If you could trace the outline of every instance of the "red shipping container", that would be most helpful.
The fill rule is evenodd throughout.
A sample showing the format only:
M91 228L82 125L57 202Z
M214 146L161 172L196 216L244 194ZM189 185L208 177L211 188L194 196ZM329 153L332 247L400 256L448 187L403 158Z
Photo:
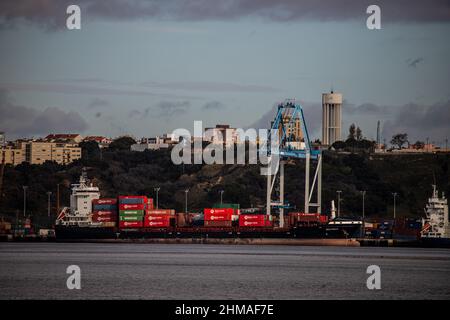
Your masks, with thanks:
M149 221L162 221L171 220L169 219L173 216L169 215L164 215L160 214L162 215L146 215L144 216L144 220Z
M120 196L118 197L120 202L121 199L146 199L147 202L147 197L145 196L140 196L128 195L126 196Z
M168 219L157 221L145 219L144 223L144 227L150 227L150 228L154 227L165 228L170 227L170 219Z
M144 210L146 209L146 205L144 204L119 204L119 210Z
M92 221L97 222L114 222L118 219L117 218L116 216L101 216L93 215L92 217Z
M143 226L143 222L141 221L120 221L119 223L119 227L122 228L142 228Z
M115 198L103 198L101 199L96 199L92 200L92 203L95 204L115 204L117 203L117 199Z
M304 213L296 212L294 213L289 213L289 216L292 217L297 220L303 222L319 222L321 219L321 215L317 213Z
M231 227L232 225L232 221L228 220L217 221L211 220L205 220L204 222L204 226L207 227Z
M264 220L257 220L251 221L239 220L239 226L242 227L265 227L266 225L266 221Z
M251 214L247 214L245 215L240 215L239 218L240 221L262 221L266 220L266 215L259 215Z
M234 208L206 208L208 209L204 209L204 220L207 221L224 221L231 220L234 212Z
M116 211L93 211L93 215L102 216L108 216L115 215L113 216L117 215L117 212Z
M155 209L151 210L147 210L147 215L175 215L175 210L173 209Z

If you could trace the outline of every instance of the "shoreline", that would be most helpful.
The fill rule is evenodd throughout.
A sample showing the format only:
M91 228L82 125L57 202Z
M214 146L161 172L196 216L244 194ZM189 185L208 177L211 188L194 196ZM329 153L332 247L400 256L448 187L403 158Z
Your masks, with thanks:
M115 239L113 238L102 239L90 238L81 239L73 238L74 239L66 238L62 239L48 238L33 238L0 238L0 242L47 242L70 243L105 243L118 244L122 243L149 244L200 244L223 245L273 245L296 246L330 246L353 247L404 247L427 248L449 248L448 246L428 245L419 240L387 239L335 238L124 238Z
M164 238L149 238L145 239L70 239L56 240L56 242L67 242L98 243L126 243L149 244L202 244L225 245L279 245L302 246L354 246L352 247L360 246L360 243L355 239L289 239L281 238L277 239L273 238L176 238L170 239Z

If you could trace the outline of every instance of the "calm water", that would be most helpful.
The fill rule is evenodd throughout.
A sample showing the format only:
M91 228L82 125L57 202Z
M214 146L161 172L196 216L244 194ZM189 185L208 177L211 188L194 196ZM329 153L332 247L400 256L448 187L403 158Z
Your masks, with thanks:
M290 246L169 245L147 244L74 244L52 243L0 243L0 299L121 299L312 299L405 299L450 299L450 250L401 248L296 247ZM373 264L380 265L382 274L381 279L382 289L377 291L368 290L366 286L366 267ZM81 290L68 290L66 286L66 267L73 264L78 265L82 271Z

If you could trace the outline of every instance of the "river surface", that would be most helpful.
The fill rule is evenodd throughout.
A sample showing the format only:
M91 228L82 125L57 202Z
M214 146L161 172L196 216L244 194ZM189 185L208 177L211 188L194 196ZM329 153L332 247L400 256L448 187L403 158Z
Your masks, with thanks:
M0 243L0 299L445 299L450 300L450 249L342 247L262 246L242 245L111 244L66 243ZM65 272L69 265L78 265L81 271L81 290L68 290L66 283L69 274ZM366 283L369 276L366 272L369 265L378 265L381 270L381 290L368 290Z

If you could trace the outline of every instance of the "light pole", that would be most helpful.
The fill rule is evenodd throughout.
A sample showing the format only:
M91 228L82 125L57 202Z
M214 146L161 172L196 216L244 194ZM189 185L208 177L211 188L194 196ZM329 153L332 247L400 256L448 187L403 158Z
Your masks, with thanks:
M394 203L394 211L393 209L394 219L392 229L392 234L391 238L392 237L394 236L394 232L396 227L396 198L398 194L395 191L393 194L392 192Z
M223 203L223 196L224 190L221 190L219 191L220 195L220 202L222 206Z
M48 217L50 217L51 205L51 196L52 192L49 191L46 193L48 197Z
M394 206L393 211L394 220L395 222L396 216L396 198L398 194L395 191L393 194L392 192L393 198L393 202Z
M23 193L24 191L23 199L24 203L23 201L23 215L25 218L26 214L26 192L28 188L28 186L23 186Z
M156 187L157 188L154 188L155 193L156 191L156 209L158 209L158 193L160 189L160 187Z
M57 197L56 202L57 202L56 205L56 209L57 213L55 214L59 215L60 211L59 213L60 205L60 187L59 189L60 183L57 183L57 190L56 199Z
M341 195L342 191L341 190L337 190L339 191L336 191L338 195L338 217L340 217L340 209Z
M185 192L185 213L188 213L188 197L189 189L186 189Z
M361 190L362 198L362 229L363 235L361 236L365 237L365 196L366 192L364 189L362 192Z

